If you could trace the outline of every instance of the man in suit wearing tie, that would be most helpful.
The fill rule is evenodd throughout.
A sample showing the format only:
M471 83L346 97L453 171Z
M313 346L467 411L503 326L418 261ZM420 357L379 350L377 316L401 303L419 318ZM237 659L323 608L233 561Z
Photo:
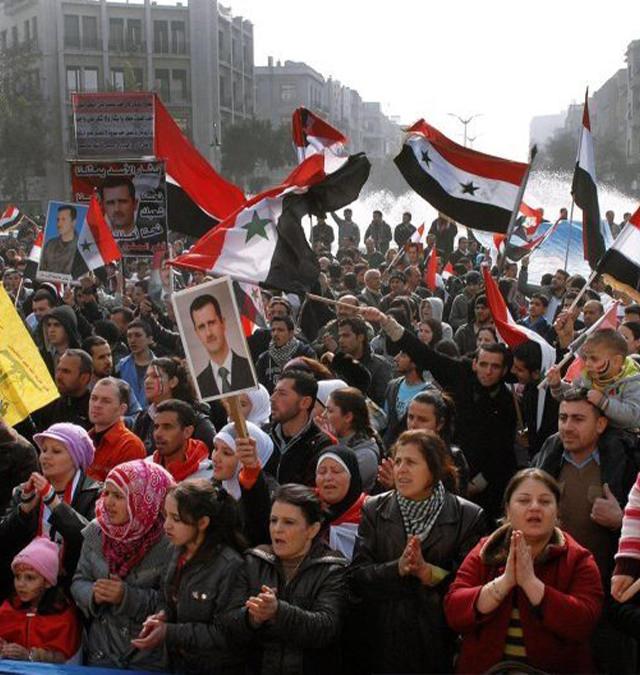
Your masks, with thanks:
M194 299L190 307L190 313L196 334L198 338L207 352L209 359L208 365L198 374L197 379L200 394L203 399L219 395L223 393L234 392L257 386L248 360L232 351L227 341L225 320L222 316L219 302L213 295L205 294Z

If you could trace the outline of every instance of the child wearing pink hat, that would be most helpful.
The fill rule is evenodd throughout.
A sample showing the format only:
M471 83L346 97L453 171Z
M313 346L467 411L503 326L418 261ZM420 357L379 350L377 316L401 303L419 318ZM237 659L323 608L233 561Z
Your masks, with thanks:
M81 625L75 608L57 586L59 569L59 550L57 545L46 537L37 537L14 557L11 566L14 577L15 594L0 606L0 653L3 658L15 660L24 660L55 663L63 663L79 657L81 641Z

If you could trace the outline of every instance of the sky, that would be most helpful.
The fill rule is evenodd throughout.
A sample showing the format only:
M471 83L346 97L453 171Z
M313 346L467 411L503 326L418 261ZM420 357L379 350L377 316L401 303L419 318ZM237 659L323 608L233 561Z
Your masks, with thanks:
M595 90L624 65L627 43L640 38L640 3L635 0L609 0L597 3L592 0L538 0L526 3L515 0L394 0L388 3L377 0L325 0L307 3L297 0L225 0L222 4L231 6L234 15L242 15L254 23L255 65L266 65L268 56L306 62L326 77L330 76L359 91L364 100L380 101L386 114L400 117L401 123L411 123L421 116L460 143L464 127L449 112L464 118L479 114L467 127L475 149L513 159L527 161L530 118L535 115L560 113L571 103L582 102L586 85Z

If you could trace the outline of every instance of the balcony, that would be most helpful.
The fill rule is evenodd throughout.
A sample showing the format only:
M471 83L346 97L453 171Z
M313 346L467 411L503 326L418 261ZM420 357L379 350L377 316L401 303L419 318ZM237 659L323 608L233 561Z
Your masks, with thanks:
M109 51L112 52L122 54L142 54L146 53L146 42L142 41L137 41L135 42L130 40L122 41L116 41L109 41Z

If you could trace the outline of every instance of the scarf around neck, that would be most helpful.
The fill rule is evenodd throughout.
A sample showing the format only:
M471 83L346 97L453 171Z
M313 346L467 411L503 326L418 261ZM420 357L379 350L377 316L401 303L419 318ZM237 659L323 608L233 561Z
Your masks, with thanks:
M198 471L200 463L209 457L209 451L207 445L198 439L190 438L187 442L184 461L176 460L165 465L164 459L157 450L153 454L153 462L162 466L170 473L175 481L179 482L187 478Z
M613 376L602 378L595 377L591 379L592 386L596 389L600 391L612 385L621 380L640 375L640 368L636 362L631 357L627 356L619 373ZM584 373L587 379L590 378L585 369Z
M414 535L419 536L422 541L426 540L443 506L446 492L441 481L439 481L432 491L431 495L426 500L418 501L406 498L396 491L396 497L401 514L407 536Z
M291 340L281 347L276 347L272 339L269 345L268 351L273 361L282 369L290 359L291 360L292 356L297 349L300 343L297 338L293 337Z

